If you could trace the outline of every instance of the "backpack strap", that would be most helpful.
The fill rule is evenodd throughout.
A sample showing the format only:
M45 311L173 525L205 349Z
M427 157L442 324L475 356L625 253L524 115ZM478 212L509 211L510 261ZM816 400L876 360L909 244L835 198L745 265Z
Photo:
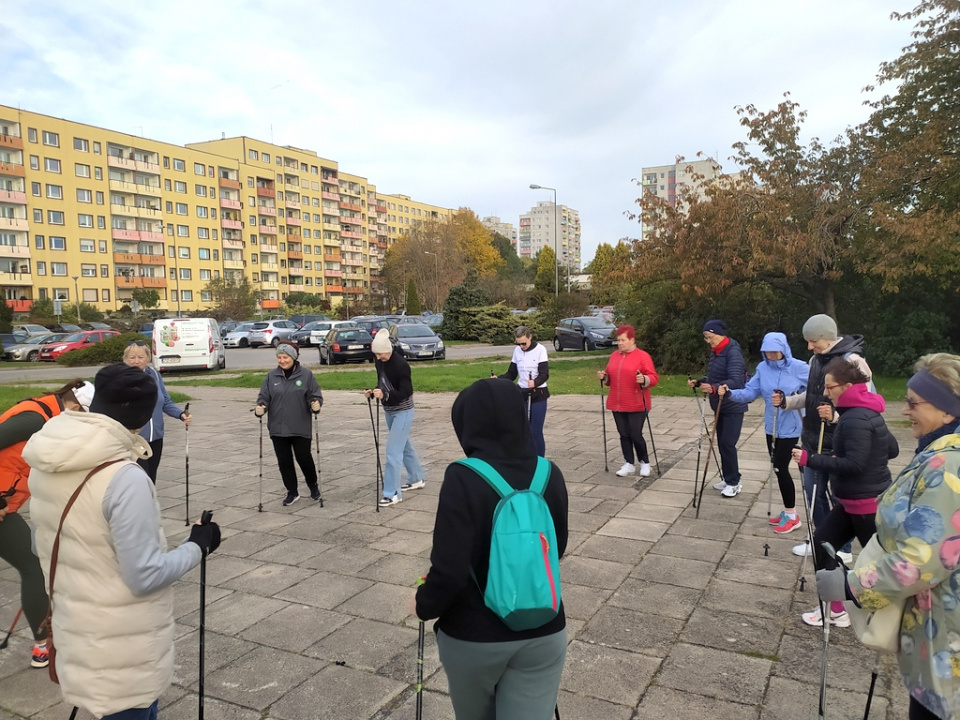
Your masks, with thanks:
M537 461L537 467L532 481L529 489L543 496L551 471L551 462L544 457L538 456Z
M516 492L491 465L485 461L478 458L465 458L454 461L469 468L482 477L502 498ZM551 471L550 461L543 457L538 457L536 470L529 489L543 496Z

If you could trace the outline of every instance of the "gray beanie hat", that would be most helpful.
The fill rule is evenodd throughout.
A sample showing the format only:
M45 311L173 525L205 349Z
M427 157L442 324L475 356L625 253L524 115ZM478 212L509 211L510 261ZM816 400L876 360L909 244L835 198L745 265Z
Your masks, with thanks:
M389 338L389 334L387 330L381 328L376 334L371 345L372 352L379 354L388 353L392 351L392 345Z
M806 341L813 342L819 340L826 340L833 341L838 339L837 326L833 318L825 314L817 314L809 318L803 326L802 333Z
M276 351L276 355L282 354L286 354L294 360L298 360L298 350L293 345L286 343L282 343L277 346Z

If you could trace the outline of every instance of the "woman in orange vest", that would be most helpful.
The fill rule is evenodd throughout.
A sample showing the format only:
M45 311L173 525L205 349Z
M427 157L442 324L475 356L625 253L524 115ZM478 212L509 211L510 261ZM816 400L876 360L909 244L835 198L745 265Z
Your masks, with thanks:
M31 663L33 667L46 667L49 661L45 632L40 628L48 612L48 602L43 573L38 558L32 551L31 532L26 522L17 511L30 496L27 484L30 468L22 458L21 453L26 441L50 419L66 410L87 411L95 390L92 384L78 379L50 394L21 401L0 416L0 557L18 571L21 579L21 605L35 639Z

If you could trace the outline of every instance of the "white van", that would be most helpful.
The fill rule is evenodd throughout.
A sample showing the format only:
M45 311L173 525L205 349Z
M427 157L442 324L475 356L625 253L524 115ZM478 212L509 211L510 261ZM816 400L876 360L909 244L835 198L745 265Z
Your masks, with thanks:
M217 322L211 318L169 318L155 320L152 338L153 364L154 368L161 372L172 369L224 369L226 365L225 353Z

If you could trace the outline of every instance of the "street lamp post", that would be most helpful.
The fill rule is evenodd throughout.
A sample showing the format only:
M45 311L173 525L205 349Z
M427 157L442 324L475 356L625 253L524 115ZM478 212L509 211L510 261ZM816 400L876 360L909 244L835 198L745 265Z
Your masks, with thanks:
M558 217L557 192L555 188L548 187L536 184L530 184L530 189L544 189L552 191L554 196L554 238L555 260L555 297L558 297L559 291L559 276L558 272L559 264L558 237ZM569 291L569 272L568 274L568 293Z
M178 253L175 241L173 244L174 256L174 265L176 286L177 302L177 317L181 317L181 295L179 287L179 273L177 259ZM166 227L163 221L161 219L159 226L161 234L163 235ZM171 224L171 230L173 227Z
M82 321L81 319L80 300L79 292L78 287L78 276L72 276L75 286L75 290L77 311L77 315L78 325L80 325Z
M439 258L437 254L429 251L423 251L425 255L434 255L436 263L436 299L434 311L439 313L440 309L440 290L439 267Z

